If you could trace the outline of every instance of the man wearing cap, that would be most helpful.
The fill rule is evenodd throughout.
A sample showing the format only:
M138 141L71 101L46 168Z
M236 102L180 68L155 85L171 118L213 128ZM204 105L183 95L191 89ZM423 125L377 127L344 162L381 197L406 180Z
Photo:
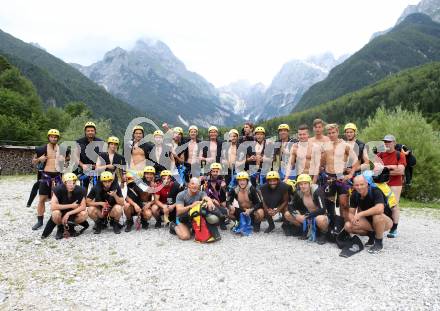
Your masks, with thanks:
M397 237L397 230L400 214L399 203L402 190L403 186L403 177L405 173L406 159L405 155L401 153L395 149L396 143L396 139L393 135L389 134L382 139L385 145L386 151L377 154L377 157L382 160L383 165L390 170L390 179L388 183L396 198L397 204L392 210L393 225L388 235L389 238L393 238Z
M309 142L309 127L305 124L303 124L298 127L297 138L298 136L299 141L292 146L290 154L289 163L286 167L285 177L284 181L287 181L292 174L290 173L293 167L298 175L302 174L306 174L312 177L313 184L316 184L317 182L320 167L321 149L320 145L313 143Z
M95 221L94 232L96 234L100 234L103 228L105 228L107 218L110 218L110 223L115 234L119 234L120 232L121 226L119 222L123 212L124 200L119 184L115 181L112 172L101 172L100 179L87 196L86 202L88 209L88 213L91 219Z
M78 168L75 172L80 176L82 186L87 190L89 186L91 177L94 177L88 175L92 171L96 169L96 164L100 150L103 150L104 144L103 140L97 137L96 138L97 131L96 126L94 122L89 121L85 123L84 128L84 137L77 139L76 143L77 143L80 149L77 149L79 156L79 161ZM85 177L89 176L89 178Z
M77 234L74 227L77 224L83 227L80 232L81 235L89 226L87 221L88 215L86 211L86 203L85 198L86 194L84 188L76 184L77 180L77 176L73 173L66 173L63 177L63 183L55 187L51 200L51 209L52 211L50 220L48 221L42 234L42 238L48 237L57 225L56 239L58 240L63 238L64 229L66 225L70 236L76 236Z
M262 202L263 210L259 210L255 213L258 215L258 221L263 217L268 221L269 227L263 232L269 233L275 229L273 217L279 213L283 216L287 209L289 200L289 195L290 191L289 186L280 180L279 172L274 171L269 171L266 176L266 182L260 189L262 197Z
M32 230L37 230L43 226L43 220L45 209L45 202L51 197L53 188L62 182L60 170L60 162L63 161L63 156L61 155L59 143L60 133L57 129L50 129L47 134L48 143L38 148L41 154L38 158L36 153L32 161L34 165L39 164L42 168L41 177L39 185L39 199L37 207L37 223L32 228Z
M103 171L111 172L114 176L116 181L118 181L118 174L121 180L121 184L125 183L126 177L125 179L126 165L125 158L121 154L117 153L119 145L119 138L115 137L116 136L112 136L107 139L107 151L99 153L99 157L96 164L96 169L99 173Z
M355 175L360 175L361 171L368 170L370 166L370 162L368 156L367 150L365 147L365 143L357 139L357 130L358 132L357 126L353 123L347 123L344 128L344 134L346 143L351 147L353 151L358 157L358 162L359 166L356 169ZM346 170L347 174L350 171Z
M383 248L383 234L391 228L393 223L391 217L392 213L389 207L385 202L385 198L382 192L379 188L369 186L367 179L362 175L360 175L355 177L353 182L354 190L350 198L350 207L348 215L348 219L345 223L345 230L349 233L372 237L374 239L374 243L369 250L370 253L379 253Z

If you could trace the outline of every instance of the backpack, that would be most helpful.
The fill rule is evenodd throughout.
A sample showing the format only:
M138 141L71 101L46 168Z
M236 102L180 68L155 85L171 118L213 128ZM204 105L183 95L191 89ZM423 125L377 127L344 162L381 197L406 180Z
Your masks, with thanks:
M405 168L404 177L405 181L405 185L410 186L412 182L413 174L413 168L416 164L417 162L416 158L413 153L411 148L410 148L405 145L401 144L396 144L396 150L397 158L398 162L400 160L400 156L401 150L408 151L410 153L406 156L406 160L407 164Z

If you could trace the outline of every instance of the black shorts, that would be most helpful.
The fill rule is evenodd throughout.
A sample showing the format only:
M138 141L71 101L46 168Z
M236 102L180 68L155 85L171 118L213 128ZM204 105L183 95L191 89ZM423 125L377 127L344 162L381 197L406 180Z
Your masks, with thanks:
M46 195L50 197L51 197L52 191L53 182L57 182L57 183L61 182L61 174L57 172L54 173L50 172L42 172L41 175L40 183L39 188L39 194L42 195Z
M337 179L337 175L335 174L328 174L327 172L327 180L324 185L323 189L327 197L332 196L336 194L341 195L347 195L349 191L349 185L344 182L338 181Z

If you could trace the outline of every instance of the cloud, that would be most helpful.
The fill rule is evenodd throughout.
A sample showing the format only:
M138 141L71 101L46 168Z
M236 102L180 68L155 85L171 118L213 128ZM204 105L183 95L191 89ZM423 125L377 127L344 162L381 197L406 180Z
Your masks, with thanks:
M305 58L310 55L330 51L338 55L354 52L367 43L372 33L391 27L407 5L417 3L413 0L401 0L385 1L381 0L359 1L346 0L330 1L321 0L283 1L234 1L230 0L216 1L189 0L135 1L89 1L81 0L69 2L42 0L38 1L18 1L5 3L0 13L0 28L27 42L37 42L50 52L66 61L87 65L101 59L105 52L117 46L129 49L139 37L148 37L164 41L189 69L200 73L217 86L241 79L268 83L284 63L294 58Z

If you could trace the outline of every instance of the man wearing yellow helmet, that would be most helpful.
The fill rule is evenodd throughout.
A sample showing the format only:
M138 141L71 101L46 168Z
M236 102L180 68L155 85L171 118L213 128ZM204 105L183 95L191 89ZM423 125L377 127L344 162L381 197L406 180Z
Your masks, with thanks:
M86 202L90 218L95 221L94 234L101 234L102 229L106 227L106 222L107 218L110 218L110 224L113 228L114 234L119 234L121 227L119 220L123 212L124 200L120 186L114 178L112 172L102 172L98 182L91 190L87 197Z
M118 174L121 178L121 184L123 184L126 178L125 175L126 164L125 159L121 154L117 153L119 145L119 140L116 136L112 136L107 139L107 152L103 152L99 153L99 157L96 164L96 169L98 172L107 171L112 173L115 177L116 181L118 181Z
M288 170L290 154L290 150L291 150L294 144L298 142L298 140L290 137L290 126L287 124L280 124L278 127L278 139L275 143L273 170L277 170L282 174L281 178L284 179L284 178L288 179L289 177L294 178L295 176L286 175L291 172Z
M364 143L357 138L357 126L353 123L347 123L344 128L344 134L346 143L350 146L353 151L358 157L358 162L359 166L356 169L355 175L359 175L361 172L361 170L368 170L370 166L369 163L370 163L367 151ZM349 170L349 167L346 171L348 174Z
M79 177L84 188L85 188L87 191L92 177L89 172L96 169L96 164L100 151L103 150L104 144L103 140L97 137L96 136L97 131L95 123L90 121L85 123L84 128L84 137L77 139L77 152L79 160L78 168L75 172ZM85 177L89 175L89 178Z
M287 210L289 199L289 195L290 187L285 183L280 181L280 177L278 172L274 171L269 171L266 176L267 183L263 185L260 189L262 197L263 210L258 210L259 217L264 216L268 222L269 226L264 232L269 233L275 229L273 217L279 213L283 214Z
M174 168L173 166L174 162L174 158L171 146L164 144L164 133L160 130L158 130L153 133L154 143L148 157L148 162L152 162L152 164L156 170L156 174L160 174L164 170L169 170Z
M52 211L51 218L47 223L42 235L42 239L48 237L56 225L57 227L56 239L63 239L64 226L68 227L69 235L72 236L78 235L74 228L75 225L80 225L84 228L81 229L80 234L84 232L89 226L87 219L88 215L86 211L85 191L81 186L76 185L77 177L74 173L66 173L63 177L63 183L55 187L51 201L51 209Z
M139 170L143 169L146 165L146 161L149 154L152 148L152 144L149 142L143 142L144 134L144 128L138 125L133 128L132 135L132 140L130 143L130 153L131 157L130 162L130 167L134 170ZM127 162L129 156L125 155Z
M263 167L263 163L268 163L272 164L272 157L265 156L265 153L267 145L266 138L265 139L266 132L263 127L259 126L260 127L255 128L255 141L252 145L247 147L247 151L246 160L245 170L249 172L251 169L255 173L251 177L251 182L255 187L259 181L255 176L260 175Z
M193 170L195 175L199 175L195 170L200 164L200 160L199 155L200 151L199 145L200 141L198 137L198 130L197 126L191 125L188 130L189 134L189 139L185 145L184 152L184 165L186 169L185 172L185 181L188 182Z
M233 189L229 191L227 198L227 205L229 212L229 218L236 220L240 220L240 214L245 213L250 216L251 220L254 230L254 232L258 232L260 228L260 224L262 217L258 218L255 217L255 213L262 208L262 203L261 197L257 190L250 182L248 173L244 171L237 173L237 186ZM238 208L234 206L234 200L236 200L238 204Z
M323 190L316 185L312 184L312 180L310 176L306 174L302 174L298 176L296 185L298 191L292 191L292 198L288 210L284 212L285 223L282 225L286 235L301 235L302 238L312 238L307 236L308 233L312 234L312 230L317 229L314 233L317 241L321 244L325 243L331 215L333 212L331 211L327 214L329 208L333 206L326 198ZM308 225L314 223L316 226L309 231Z
M222 148L222 155L221 157L222 161L222 165L227 168L228 172L225 178L226 183L229 185L233 177L236 173L236 168L240 168L242 169L245 167L241 167L245 164L245 153L239 151L239 132L235 129L231 129L228 134L230 140L226 143L223 143Z
M165 226L169 225L170 221L175 223L176 219L175 201L178 193L180 192L181 188L178 182L173 181L171 171L167 170L161 171L161 183L159 183L157 188L160 189L155 194L155 205L157 208L159 213L159 217L163 215Z
M216 126L212 126L208 128L209 142L201 142L201 149L200 159L202 168L206 166L209 167L213 163L219 163L221 160L221 155L222 143L219 139L219 132Z
M48 140L48 144L37 148L34 156L32 162L34 165L38 165L42 168L41 172L41 176L39 184L39 199L37 207L37 222L32 228L32 230L37 230L43 226L43 220L45 209L45 203L51 196L53 187L61 183L61 177L60 168L64 165L60 165L64 158L58 144L60 134L57 129L50 129L47 134Z

